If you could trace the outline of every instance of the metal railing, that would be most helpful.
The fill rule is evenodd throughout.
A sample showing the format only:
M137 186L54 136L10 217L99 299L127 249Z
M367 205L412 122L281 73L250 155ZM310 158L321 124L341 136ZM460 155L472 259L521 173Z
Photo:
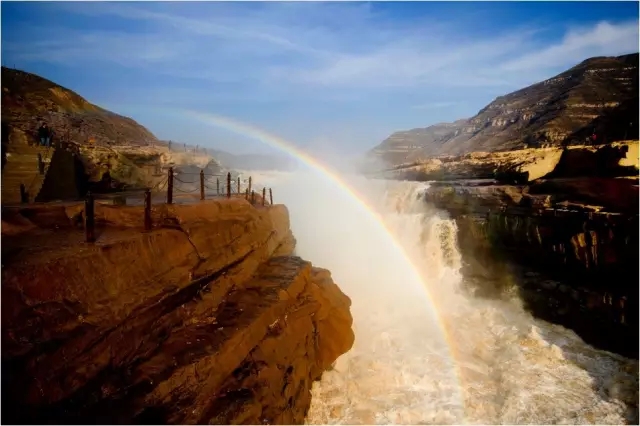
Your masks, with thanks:
M243 197L253 205L259 205L263 207L267 205L267 188L269 199L268 205L273 205L273 192L271 188L263 187L261 200L257 201L255 191L252 187L252 178L248 177L248 184L242 193L241 188L240 176L235 180L231 178L231 172L227 173L225 182L221 185L220 178L225 175L205 174L203 169L198 173L175 173L172 167L168 170L167 178L159 182L153 187L146 189L144 193L144 231L150 231L153 225L151 216L152 202L152 191L160 192L166 188L166 204L173 204L174 193L189 194L195 194L199 190L200 201L204 201L212 193L207 193L206 189L214 190L207 183L212 184L215 176L216 189L213 198L219 197L232 198L232 196ZM85 241L89 243L95 242L95 199L92 193L88 191L85 201L84 227L85 231ZM199 185L189 190L182 189L175 185L176 182L186 184L195 184L197 181L189 182L179 179L179 175L199 175Z
M172 166L168 170L167 178L155 186L159 188L162 183L166 183L167 197L167 204L172 204L173 200L175 194L197 194L199 191L200 200L205 200L207 196L232 198L232 195L243 196L254 204L256 198L251 175L248 179L247 185L244 191L242 189L242 184L240 176L233 180L230 171L226 175L214 174L206 174L203 169L199 173L179 172L175 172ZM196 175L200 178L197 180L185 180L179 176L194 176ZM266 204L266 194L267 188L262 189L263 196L261 202L262 206ZM269 188L269 204L273 204L272 188ZM188 189L183 186L193 186ZM215 177L215 187L213 186Z

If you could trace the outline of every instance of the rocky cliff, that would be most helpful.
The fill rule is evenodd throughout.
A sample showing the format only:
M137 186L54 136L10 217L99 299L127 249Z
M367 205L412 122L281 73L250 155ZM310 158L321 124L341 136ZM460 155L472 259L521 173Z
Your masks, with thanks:
M560 160L547 178L512 185L500 184L490 180L465 180L432 182L423 195L427 205L446 212L456 221L458 241L463 257L465 281L479 296L496 297L509 297L515 290L526 307L537 316L572 328L589 343L633 357L638 357L638 278L639 239L637 162L633 167L635 177L612 177L605 174L616 170L596 167L607 162L589 162L590 157L579 151L566 157L577 156L585 161L569 161L565 168ZM553 173L566 173L564 178L554 178ZM594 156L598 149L589 153Z
M526 308L536 316L572 329L587 342L595 346L631 357L638 358L638 256L638 215L594 214L569 212L561 210L548 210L535 214L516 209L506 209L502 211L495 210L484 213L454 214L458 232L458 242L464 261L465 284L480 297L510 297L515 293Z
M350 349L354 339L349 298L340 291L328 272L292 255L295 244L286 207L279 205L257 208L240 198L187 205L154 205L152 230L144 233L142 207L96 205L97 243L83 243L83 205L41 206L2 210L2 369L3 401L2 421L12 423L208 423L237 424L303 423L310 401L310 386L340 355Z
M539 147L584 144L595 130L598 143L638 138L638 54L617 57L601 57L591 58L552 78L498 98L481 110L474 117L453 122L436 124L426 128L396 132L371 151L373 155L395 165L442 155L457 155L481 151L500 151L515 150L531 147Z
M505 184L523 184L543 179L580 178L597 177L606 178L637 177L640 165L639 158L639 141L622 141L600 145L577 145L565 147L531 148L519 150L489 153L485 152L477 152L456 156L444 156L389 168L385 170L372 172L371 176L392 179L426 181L449 181L479 179L489 179Z

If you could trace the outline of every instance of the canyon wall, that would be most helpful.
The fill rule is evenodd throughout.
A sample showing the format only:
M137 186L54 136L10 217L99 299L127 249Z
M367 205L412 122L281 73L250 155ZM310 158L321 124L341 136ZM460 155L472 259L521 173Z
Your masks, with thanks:
M499 97L479 111L475 116L450 123L439 123L427 127L395 132L372 150L369 155L383 160L392 166L414 161L423 161L443 155L460 155L478 151L491 152L520 150L526 148L558 147L596 143L607 143L638 138L638 53L614 57L592 57L551 78Z
M303 423L309 405L311 384L343 353L349 350L354 340L349 300L332 281L330 273L292 255L296 243L290 229L287 209L281 205L256 208L241 198L184 205L159 205L152 208L152 231L143 232L143 207L96 205L97 243L83 243L83 205L37 206L2 210L2 371L3 389L3 423L213 423L232 424Z
M463 257L465 280L477 295L483 297L510 297L513 291L517 292L525 307L538 317L572 328L588 343L629 356L638 357L638 282L639 234L637 208L638 200L637 188L632 188L634 182L619 180L620 184L629 184L625 196L619 192L618 197L628 199L628 212L597 212L584 205L549 205L549 195L536 199L523 192L523 188L508 186L463 187L436 185L427 190L424 200L431 205L446 211L455 219L458 230L458 241ZM611 195L611 205L615 205L615 195Z
M630 140L601 145L580 145L565 147L531 148L501 152L474 152L458 156L445 156L397 166L382 172L378 171L370 173L373 177L427 181L474 179L490 179L509 184L522 184L540 179L586 177L606 177L637 176L639 164L639 142Z

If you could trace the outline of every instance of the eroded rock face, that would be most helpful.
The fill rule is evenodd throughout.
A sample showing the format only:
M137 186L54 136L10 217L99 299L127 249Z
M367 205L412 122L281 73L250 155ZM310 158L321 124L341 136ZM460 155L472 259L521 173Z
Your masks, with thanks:
M595 215L591 219L574 214L530 216L516 215L505 212L489 214L485 217L463 215L456 218L459 242L465 265L463 271L471 287L480 296L501 297L515 291L526 308L535 315L548 321L556 322L577 332L587 343L631 357L638 358L638 324L635 320L638 315L638 217Z
M98 243L90 246L82 242L84 232L77 226L83 206L46 207L3 212L2 330L3 386L13 391L3 393L4 421L24 423L66 423L85 422L118 423L302 423L310 402L310 387L339 355L350 349L354 338L348 299L333 282L329 273L291 254L295 245L286 208L280 205L256 208L240 198L187 205L154 206L152 231L143 232L141 207L96 205Z
M371 175L395 179L403 179L423 181L470 179L492 179L509 184L530 182L543 178L604 177L638 176L638 141L624 141L605 145L579 145L567 147L532 148L503 152L474 152L459 156L445 156L397 166L384 171L371 171Z
M637 357L638 324L634 320L638 314L638 219L637 212L638 194L633 182L622 179L608 179L598 183L591 179L565 182L565 191L550 195L535 185L528 187L488 185L484 186L446 185L430 187L425 194L425 202L449 213L456 221L459 246L463 257L465 280L477 295L489 297L508 297L515 290L526 307L539 317L572 328L588 343L629 356ZM584 203L591 196L595 203L608 205L606 213ZM562 182L546 182L562 189ZM589 188L589 193L580 192L582 186Z
M497 98L471 118L459 120L452 123L439 123L428 127L397 132L391 135L370 153L394 165L445 155L460 155L476 151L504 151L517 150L529 147L544 147L585 144L594 131L599 135L599 143L638 138L638 53L616 57L597 57L588 59L555 77Z

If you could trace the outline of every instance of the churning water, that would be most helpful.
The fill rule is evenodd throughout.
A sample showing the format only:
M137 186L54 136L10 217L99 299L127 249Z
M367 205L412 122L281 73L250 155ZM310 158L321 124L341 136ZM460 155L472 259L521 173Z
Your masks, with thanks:
M354 177L350 182L382 219L384 226L348 193L323 175L307 172L291 174L255 175L254 180L273 187L275 202L285 203L290 211L293 231L298 241L296 253L317 265L331 270L335 281L352 300L356 341L352 350L338 359L333 370L327 372L313 387L308 423L386 424L391 423L434 424L454 423L617 424L634 421L638 400L638 362L592 348L569 330L534 319L521 308L516 297L510 301L494 301L474 298L462 290L461 257L457 245L455 224L442 213L430 209L419 196L426 186L420 183L373 181Z

